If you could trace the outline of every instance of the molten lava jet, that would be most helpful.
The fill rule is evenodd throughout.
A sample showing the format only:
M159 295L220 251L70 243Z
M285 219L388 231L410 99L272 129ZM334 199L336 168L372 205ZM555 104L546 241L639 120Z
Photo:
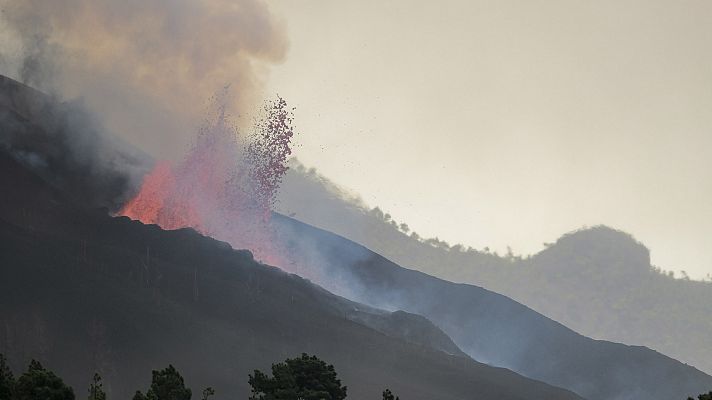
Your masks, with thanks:
M252 133L243 138L226 116L224 106L218 106L215 117L205 123L198 133L195 143L181 162L172 165L166 161L158 162L150 173L145 176L139 191L122 209L119 214L147 223L156 224L165 229L193 228L202 233L230 243L235 248L250 249L257 259L269 264L283 267L289 265L276 244L274 232L270 224L270 217L276 194L287 167L286 163L291 152L291 141L294 135L292 112L282 98L265 103L263 116L257 122Z

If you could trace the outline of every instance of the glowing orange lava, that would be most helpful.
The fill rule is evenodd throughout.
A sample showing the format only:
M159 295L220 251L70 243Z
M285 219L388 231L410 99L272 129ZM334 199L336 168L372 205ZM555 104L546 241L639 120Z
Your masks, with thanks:
M264 118L258 122L253 133L244 139L225 117L224 108L219 107L215 118L201 129L193 146L182 161L172 165L167 162L158 162L150 173L146 175L138 193L124 205L119 214L147 223L156 224L165 229L193 228L202 233L230 243L233 247L250 249L257 259L272 265L285 266L290 265L278 247L270 222L271 208L282 177L286 170L287 157L291 154L290 144L293 133L291 112L287 109L285 101L281 98L266 105Z

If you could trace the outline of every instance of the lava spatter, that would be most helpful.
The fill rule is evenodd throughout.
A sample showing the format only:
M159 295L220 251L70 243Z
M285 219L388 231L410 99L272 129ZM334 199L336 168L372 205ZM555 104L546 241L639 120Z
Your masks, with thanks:
M291 153L291 142L294 135L293 115L283 98L265 103L263 116L257 120L250 135L242 135L226 116L223 106L218 104L213 117L205 122L198 134L194 143L182 161L172 164L163 161L156 164L152 171L145 176L139 191L122 209L119 214L147 223L157 224L165 229L193 228L202 233L230 243L235 248L250 249L258 260L283 267L289 264L278 248L270 222L270 215L281 180L287 169L287 160Z

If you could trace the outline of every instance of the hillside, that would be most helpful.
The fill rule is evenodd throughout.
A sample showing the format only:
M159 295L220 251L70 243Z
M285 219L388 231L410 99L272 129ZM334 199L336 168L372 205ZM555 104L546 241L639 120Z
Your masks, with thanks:
M466 352L478 360L507 367L526 375L573 390L589 398L640 398L635 388L649 388L648 398L674 398L668 376L684 376L686 371L706 382L709 378L662 355L641 347L632 347L588 339L505 298L475 286L451 284L414 271L405 270L379 257L369 258L364 251L338 240L326 240L327 234L303 227L294 221L287 221L287 226L299 232L288 236L299 238L297 245L310 249L317 247L321 251L305 250L310 255L326 254L321 263L334 271L334 282L322 282L328 289L380 307L394 307L424 315L440 326ZM601 281L610 278L623 290L632 275L646 270L649 260L646 249L638 244L631 248L620 233L598 243L579 243L564 253L585 263L593 255L609 266L603 269L588 269L587 276L574 285L565 279L555 279L556 274L546 266L577 276L577 267L554 264L547 256L564 257L555 253L564 244L556 245L531 260L506 259L473 251L450 250L424 243L406 235L374 213L366 214L353 202L345 201L330 183L301 169L293 171L285 184L281 207L298 219L329 227L402 261L404 265L442 276L461 277L469 270L472 282L492 282L483 277L511 276L512 280L502 293L518 300L531 299L532 308L547 303L569 312L569 319L587 320L587 308L603 302L609 292L601 288ZM588 241L608 235L609 230L601 228L592 232ZM709 328L687 335L702 338ZM664 283L673 279L650 272ZM344 254L354 254L351 263L345 262ZM653 306L668 298L662 296L649 304ZM654 337L658 332L641 330ZM572 235L570 243L582 235ZM680 331L690 325L680 323ZM685 377L679 383L685 388ZM627 264L635 267L620 268Z
M333 363L349 387L351 398L377 398L384 386L390 387L408 399L469 399L475 392L491 398L515 399L536 398L576 399L576 395L517 375L507 370L482 365L460 354L450 355L434 347L460 353L444 335L421 317L380 312L333 295L303 279L255 262L248 251L235 251L227 245L188 230L166 231L122 218L111 218L102 210L91 211L73 205L6 156L0 157L0 186L14 188L0 192L0 324L0 349L18 369L33 357L40 359L78 389L86 386L93 370L101 371L113 398L127 398L135 389L145 386L149 371L171 362L184 372L188 382L195 387L214 386L220 398L247 396L247 374L255 368L267 368L269 363L304 352L314 353ZM367 326L377 326L381 332Z
M629 235L606 227L596 227L567 235L540 253L529 258L501 255L420 237L411 232L407 233L388 215L377 209L367 210L355 199L345 194L327 179L296 164L285 179L279 210L298 219L351 239L402 265L455 282L471 283L505 295L587 336L616 342L641 344L712 374L712 320L708 317L712 309L712 283L673 278L659 268L650 264L648 250ZM568 246L574 241L582 242L577 247ZM577 252L589 248L586 255Z

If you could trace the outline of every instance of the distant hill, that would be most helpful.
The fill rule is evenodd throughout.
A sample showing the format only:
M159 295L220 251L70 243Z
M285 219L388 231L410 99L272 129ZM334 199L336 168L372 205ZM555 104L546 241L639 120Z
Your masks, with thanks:
M401 267L357 244L343 238L287 217L276 215L275 220L295 262L311 267L304 275L333 292L375 307L403 310L424 316L441 328L463 351L479 361L507 368L526 376L571 390L590 400L668 399L693 394L712 384L712 378L694 368L647 348L590 339L504 296L473 285L453 283Z
M587 336L612 341L644 345L712 373L712 293L712 283L673 278L650 264L648 249L627 234L604 226L585 229L567 234L539 254L526 258L510 255L498 255L437 240L420 238L379 209L367 209L355 198L346 194L327 179L295 162L284 182L279 210L300 220L349 238L398 263L455 282L472 283L508 296Z

